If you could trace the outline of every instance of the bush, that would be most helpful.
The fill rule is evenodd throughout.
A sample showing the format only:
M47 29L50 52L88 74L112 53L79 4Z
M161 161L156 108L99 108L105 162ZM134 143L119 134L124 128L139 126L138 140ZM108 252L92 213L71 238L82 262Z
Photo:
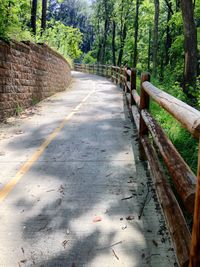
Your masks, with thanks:
M90 52L89 52L86 54L84 54L82 62L85 64L95 64L96 63L96 59L94 58L92 54L93 54L91 50Z

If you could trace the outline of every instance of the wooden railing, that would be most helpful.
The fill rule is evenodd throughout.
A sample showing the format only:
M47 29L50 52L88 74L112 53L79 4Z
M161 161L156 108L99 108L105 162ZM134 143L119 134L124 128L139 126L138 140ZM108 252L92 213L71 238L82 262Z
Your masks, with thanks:
M141 75L140 90L140 96L136 89L136 70L113 66L99 65L89 65L75 64L75 70L99 75L111 78L112 81L122 87L127 98L127 102L133 116L139 134L140 146L140 152L141 158L148 160L159 199L165 215L174 245L180 266L200 267L200 145L199 148L198 171L196 176L183 159L161 127L153 117L149 110L150 102L150 98L156 102L176 119L185 128L196 138L200 141L200 112L185 103L157 88L150 82L150 73L144 73ZM164 163L172 179L177 192L184 205L186 210L193 216L193 222L192 237L179 204L172 190L162 164L160 162L160 154Z

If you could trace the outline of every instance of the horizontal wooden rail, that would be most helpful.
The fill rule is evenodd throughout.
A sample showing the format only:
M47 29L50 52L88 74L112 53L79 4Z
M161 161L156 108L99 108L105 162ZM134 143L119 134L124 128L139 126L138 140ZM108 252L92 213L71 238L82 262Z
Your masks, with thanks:
M104 76L110 77L112 81L122 87L127 98L128 105L132 113L139 134L141 158L147 158L149 163L157 193L167 221L169 230L173 241L179 263L181 267L200 267L200 144L199 147L199 165L196 177L178 152L161 127L152 116L149 110L150 102L150 98L157 103L177 120L185 128L196 138L200 139L200 112L182 101L170 95L154 86L150 81L150 75L147 73L142 73L141 80L140 96L137 91L136 80L136 70L117 66L98 65L87 68L87 66L82 64L75 64L75 70L87 72ZM169 184L168 179L162 166L159 159L161 156L176 189L176 190L186 209L190 214L194 213L193 222L192 239L183 214L172 190Z
M154 141L159 149L162 156L165 164L168 169L170 174L173 178L173 182L175 186L177 191L181 197L186 208L190 214L194 214L194 205L195 193L196 177L180 155L163 130L154 119L147 110L142 110L141 115L152 136Z
M200 135L200 112L185 103L157 88L150 83L148 82L144 82L143 85L144 90L162 107L167 111L182 124L182 126L186 128L192 135L199 139Z

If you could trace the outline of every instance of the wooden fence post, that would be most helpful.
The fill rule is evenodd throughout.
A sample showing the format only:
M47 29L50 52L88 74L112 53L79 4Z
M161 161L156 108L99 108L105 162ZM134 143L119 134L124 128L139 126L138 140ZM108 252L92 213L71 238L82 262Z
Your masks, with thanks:
M111 66L111 81L113 82L114 81L113 78L113 66Z
M139 130L139 134L140 140L142 136L147 135L148 135L148 128L145 123L141 115L141 111L144 109L149 109L150 99L149 95L146 93L144 89L142 84L146 81L150 81L150 74L147 72L143 72L141 76L140 95L140 119ZM146 158L145 151L144 151L142 143L140 141L140 156L141 160L146 160Z
M124 67L124 90L126 94L128 90L127 89L127 84L128 78L127 69L128 68Z
M131 70L131 78L130 76L131 87L130 85L131 89L130 93L131 95L131 105L135 104L135 103L132 93L133 90L136 90L136 70L137 69L133 68Z
M193 221L192 238L190 256L190 262L189 267L199 267L200 265L200 138L199 140L199 144L198 163L197 182L196 188L195 203L194 214Z
M119 86L120 82L120 66L117 70L117 83Z
M120 65L120 71L119 69L120 75L119 73L120 77L119 78L119 83L121 89L122 86L122 76L121 78L122 72L122 67Z

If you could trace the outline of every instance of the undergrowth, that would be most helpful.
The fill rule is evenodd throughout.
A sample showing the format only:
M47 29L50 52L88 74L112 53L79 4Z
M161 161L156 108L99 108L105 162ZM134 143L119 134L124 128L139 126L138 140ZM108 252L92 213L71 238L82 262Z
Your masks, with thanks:
M183 128L181 124L168 113L154 101L151 101L150 108L151 113L158 122L162 127L180 154L189 166L196 176L197 171L198 155L198 142L187 130ZM162 84L159 80L152 79L152 84L164 91L168 93L185 102L188 102L186 97L182 91L178 83L173 84L173 83L166 84ZM138 91L140 82L138 77Z

